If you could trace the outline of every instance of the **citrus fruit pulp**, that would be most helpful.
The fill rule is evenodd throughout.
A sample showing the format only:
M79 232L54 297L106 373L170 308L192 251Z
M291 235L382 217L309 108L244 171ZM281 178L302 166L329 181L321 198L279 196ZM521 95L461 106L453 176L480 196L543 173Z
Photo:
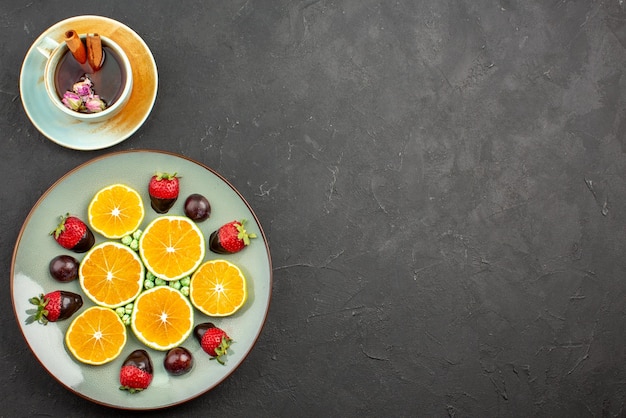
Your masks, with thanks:
M194 323L194 317L193 308L185 296L177 290L168 286L157 286L141 293L134 303L134 307L131 317L131 327L137 338L147 346L156 350L164 351L182 344L192 331Z
M195 307L206 315L213 316L227 316L233 314L243 306L247 298L247 293L246 280L240 269L235 265L225 260L209 260L201 265L192 276L189 289L189 296L190 300Z
M187 217L171 215L156 218L145 228L139 240L139 253L147 269L157 277L167 281L177 280L190 275L201 263L205 254L205 242L203 234L196 224Z
M138 229L144 218L145 213L142 200L138 192L132 188L123 184L114 184L103 188L97 192L91 201L88 207L88 220L93 230L101 234L106 238L115 239L121 238L132 233Z
M65 342L68 349L77 360L86 364L99 365L110 362L119 356L127 340L126 328L119 316L112 309L96 306L92 306L74 318L66 333Z
M112 308L124 305L134 300L142 290L144 271L144 267L138 255L128 247L120 243L107 241L93 247L85 256L79 266L79 284L87 296L98 305Z

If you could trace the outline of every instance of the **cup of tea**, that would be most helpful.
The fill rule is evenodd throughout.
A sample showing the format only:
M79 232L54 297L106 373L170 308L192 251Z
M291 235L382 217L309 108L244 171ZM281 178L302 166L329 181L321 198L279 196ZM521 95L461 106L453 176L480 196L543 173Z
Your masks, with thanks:
M81 63L74 56L66 42L59 42L49 37L43 38L36 49L47 58L43 76L46 91L54 106L67 115L78 120L86 122L101 122L117 114L127 103L132 93L133 79L131 65L127 55L117 43L105 36L99 35L101 42L102 59L99 68L94 69L88 61ZM86 40L87 34L79 35L82 43Z

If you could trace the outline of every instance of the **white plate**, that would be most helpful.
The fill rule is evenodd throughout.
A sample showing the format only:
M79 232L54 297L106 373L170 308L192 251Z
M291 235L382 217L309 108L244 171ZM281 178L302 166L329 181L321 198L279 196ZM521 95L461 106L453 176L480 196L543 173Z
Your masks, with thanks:
M24 222L16 243L11 268L11 289L14 311L21 330L31 350L46 370L68 389L96 403L124 409L157 409L185 402L210 390L230 375L243 361L254 345L262 329L269 307L272 285L272 272L269 248L259 221L246 201L233 186L211 169L188 158L160 151L137 150L113 153L92 160L72 170L56 182L37 202ZM182 345L191 351L196 363L193 370L185 375L176 377L168 375L162 365L165 353L149 349L139 342L128 327L128 341L121 355L111 363L100 366L89 366L76 361L64 346L64 334L72 319L43 325L36 323L26 324L27 311L34 307L27 302L30 297L58 289L82 294L78 281L63 283L56 282L48 272L49 261L58 254L69 254L81 261L83 255L70 252L59 246L49 234L57 225L59 216L69 212L86 221L88 203L98 190L113 183L124 183L136 189L142 197L147 211L142 228L158 215L151 209L147 189L148 180L155 171L177 172L181 179L180 197L168 214L183 215L184 200L192 193L200 193L209 199L212 210L210 218L198 224L208 242L209 234L224 223L243 218L248 219L247 230L257 235L250 245L237 254L217 255L207 249L205 260L219 258L227 259L240 267L247 279L249 295L245 305L232 316L224 318L210 318L196 311L194 323L211 322L225 330L234 341L224 366L210 359L192 335ZM150 388L134 395L119 389L119 370L125 357L137 348L144 348L150 353L154 367L154 378ZM76 315L94 304L83 295L84 305ZM96 233L96 243L106 240Z

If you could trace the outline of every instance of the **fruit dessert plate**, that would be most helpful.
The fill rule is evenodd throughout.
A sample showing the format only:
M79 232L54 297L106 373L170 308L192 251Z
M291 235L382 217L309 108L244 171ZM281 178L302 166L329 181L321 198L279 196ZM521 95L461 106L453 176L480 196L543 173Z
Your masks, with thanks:
M186 157L162 151L134 150L112 153L96 158L68 172L47 190L28 214L16 242L11 267L11 292L15 317L33 355L51 375L70 391L93 402L115 408L137 410L159 409L182 403L206 393L226 379L241 365L259 337L268 312L272 286L272 272L269 246L260 224L251 207L237 190L215 171ZM164 286L161 290L128 291L136 306L125 315L123 332L117 332L122 349L113 358L77 360L82 354L75 350L82 338L80 323L91 324L98 315L125 310L126 297L110 302L95 293L85 291L87 278L96 275L85 273L100 250L103 255L134 252L145 259L157 248L150 242L151 230L163 219L173 222L183 219L205 238L205 248L197 255L203 264L193 263L199 277L206 276L205 288L191 284L189 300L181 298L180 309L197 305L213 285L208 281L215 269L230 270L229 277L235 282L245 275L244 288L239 293L240 300L227 315L221 316L208 307L191 311L195 331L182 333L183 342L173 349L147 326L135 320L138 315L146 315L154 304L149 300L181 295L164 291L174 287ZM145 239L140 238L136 250L122 249L124 239L108 238L101 231L93 230L94 242L88 239L91 249L85 250L75 243L83 234L80 229L70 243L62 240L70 228L55 236L59 217L69 214L85 221L99 211L89 208L92 201L105 202L108 194L127 195L125 201L137 198L122 186L107 191L109 185L125 185L139 193L145 213L138 215ZM35 296L56 294L58 290L82 296L82 304L73 304L72 318L62 320L49 313L48 320L35 320L32 315ZM147 187L154 172L176 173L181 178L178 186L180 198L171 202L166 215L151 208L152 188ZM214 233L221 236L220 247L235 248L226 230L230 228L249 242L241 251L220 253L212 249L209 237ZM120 390L120 385L128 387L128 380L149 371L146 390ZM193 368L175 373L189 358L193 358ZM233 225L233 219L247 219L244 225ZM158 257L153 257L149 267L157 268ZM146 367L143 351L150 357L151 365ZM109 322L119 327L119 321L112 316ZM86 224L97 225L98 220L92 217ZM169 357L164 348L178 350ZM132 226L122 226L122 231L132 231ZM52 264L58 277L52 277Z

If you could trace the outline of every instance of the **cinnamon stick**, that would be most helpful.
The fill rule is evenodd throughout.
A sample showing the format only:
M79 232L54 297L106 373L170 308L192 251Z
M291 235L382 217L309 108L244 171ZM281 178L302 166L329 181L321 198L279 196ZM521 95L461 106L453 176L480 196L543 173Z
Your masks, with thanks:
M87 55L85 47L77 33L73 30L69 30L65 32L65 41L70 51L74 57L79 63L84 64L87 60Z
M87 52L87 59L94 72L99 70L102 64L103 60L103 56L102 43L99 34L95 33L96 34L88 34L86 38Z

